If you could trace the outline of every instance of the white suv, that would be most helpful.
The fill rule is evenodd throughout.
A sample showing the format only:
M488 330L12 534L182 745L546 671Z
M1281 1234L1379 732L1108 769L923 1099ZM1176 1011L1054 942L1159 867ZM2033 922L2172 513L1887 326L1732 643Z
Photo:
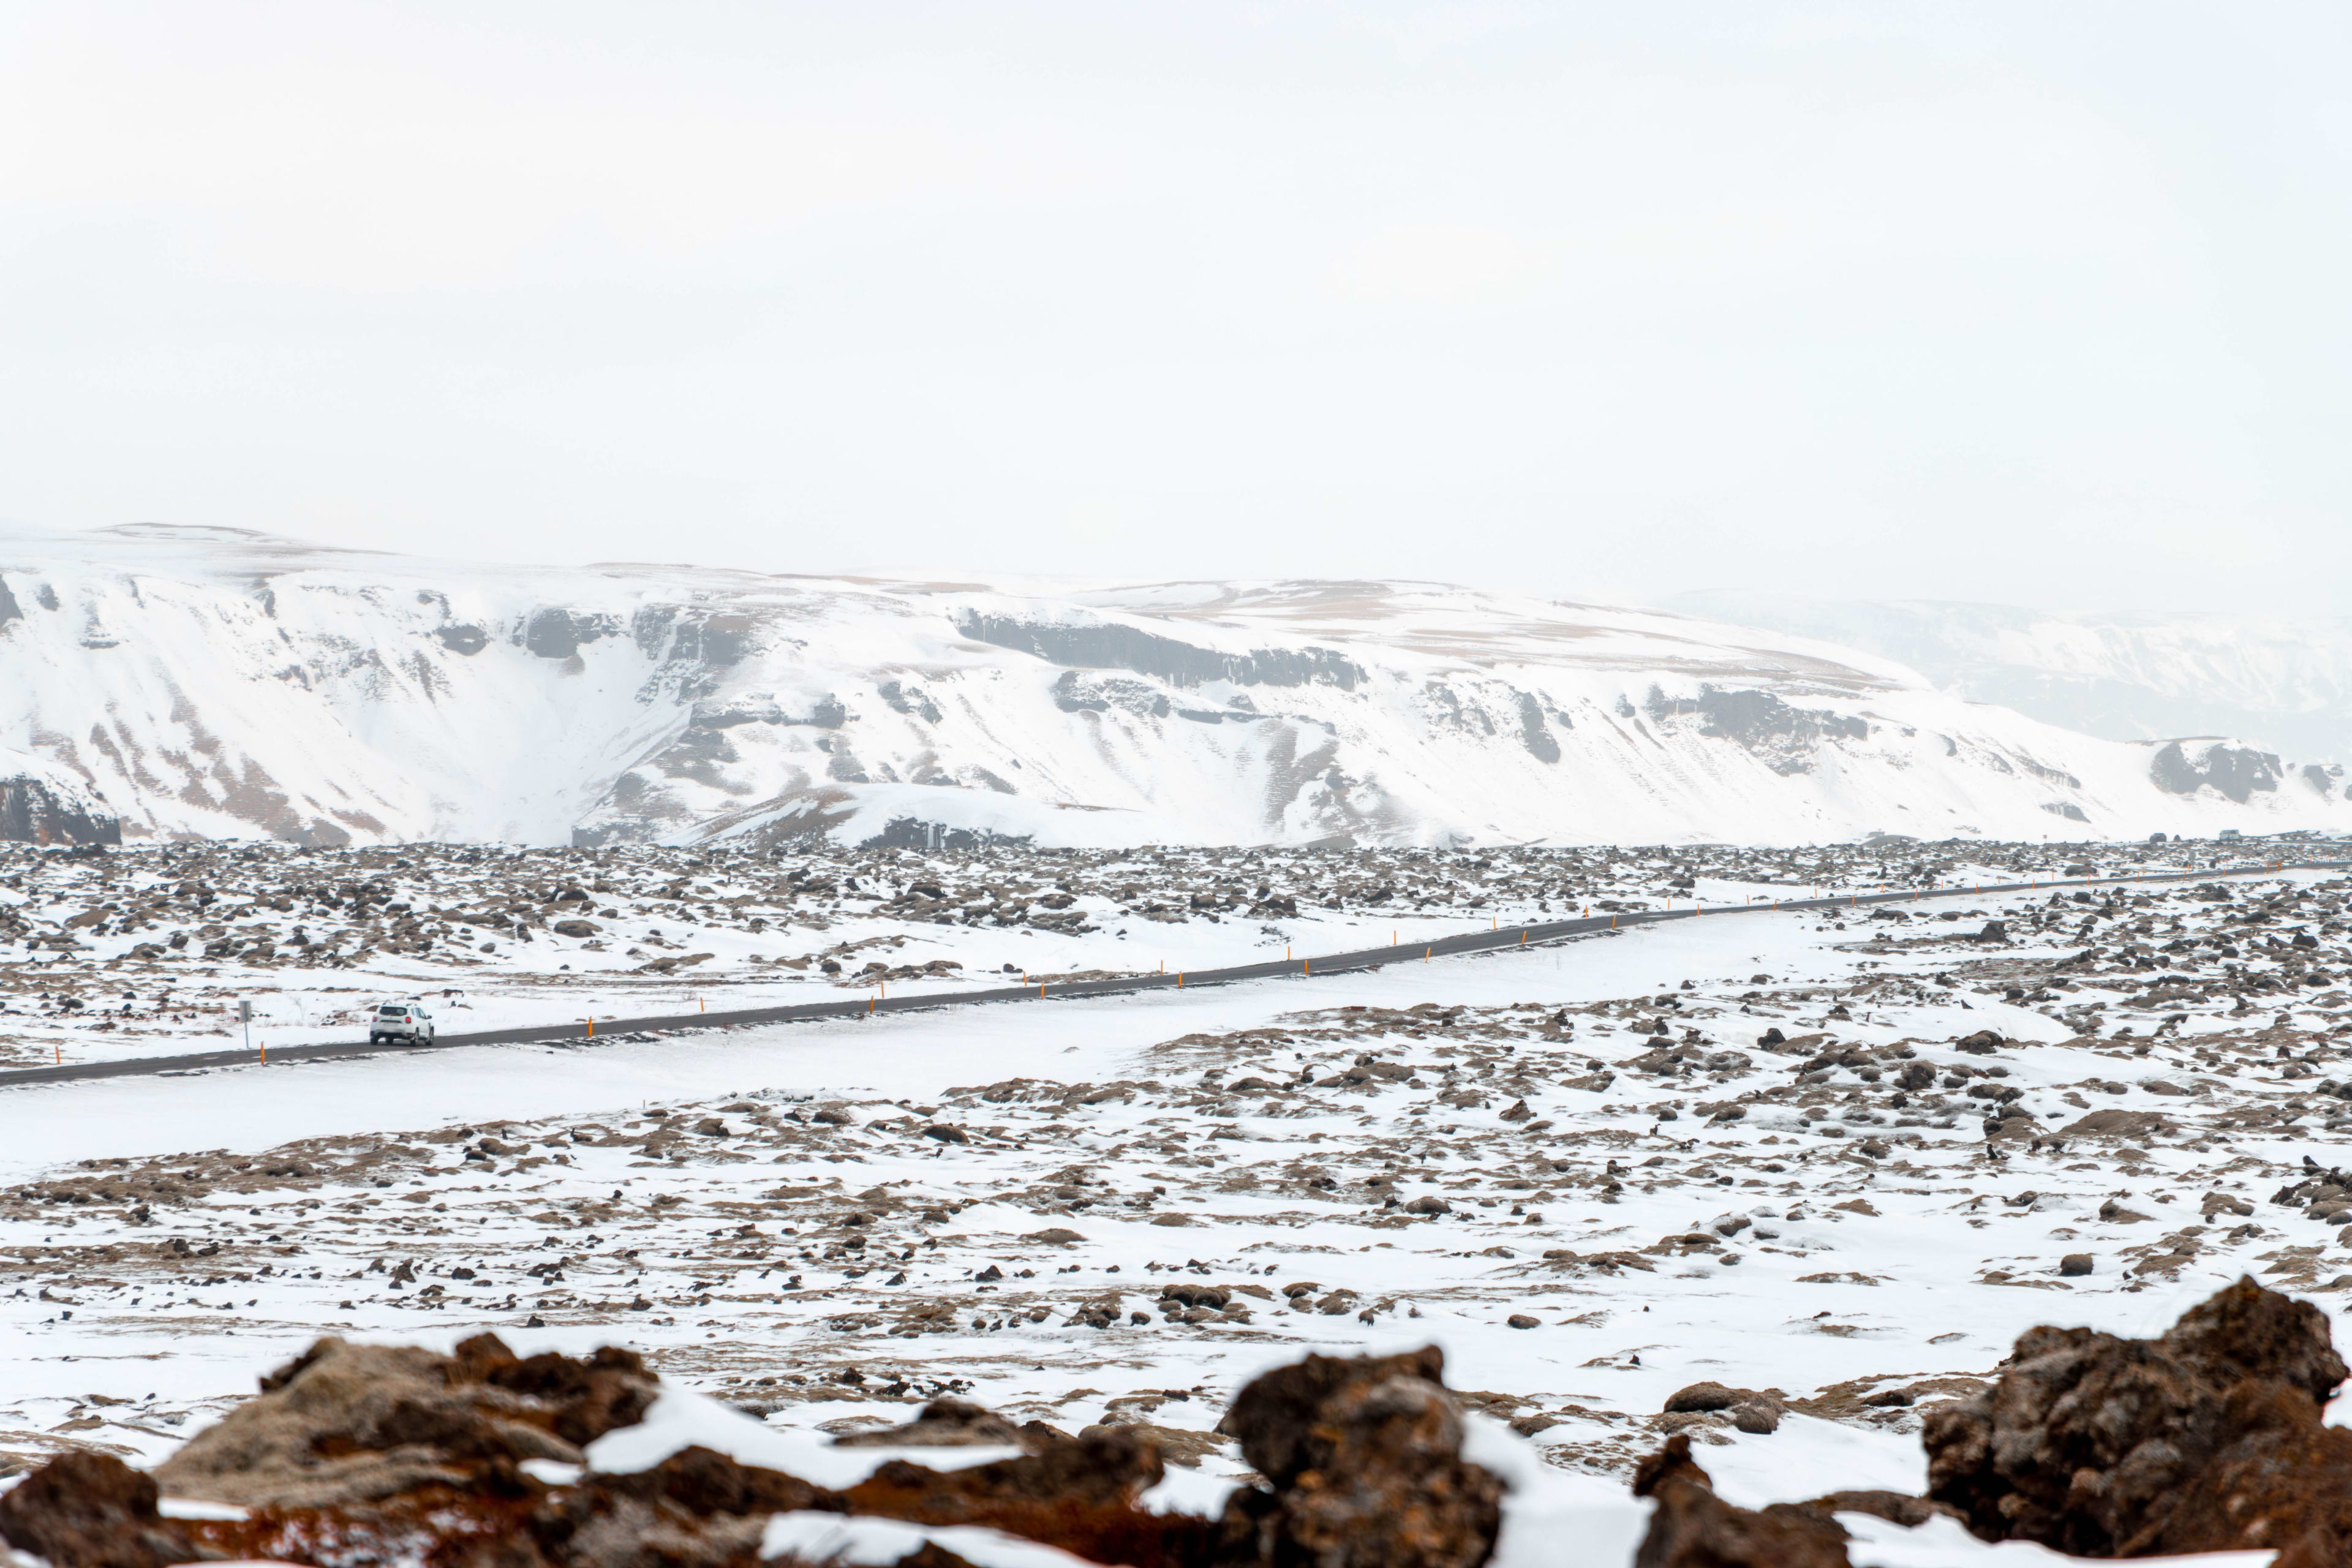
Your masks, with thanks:
M380 1005L370 1023L370 1044L378 1044L398 1040L413 1045L434 1043L435 1028L430 1013L419 1003Z

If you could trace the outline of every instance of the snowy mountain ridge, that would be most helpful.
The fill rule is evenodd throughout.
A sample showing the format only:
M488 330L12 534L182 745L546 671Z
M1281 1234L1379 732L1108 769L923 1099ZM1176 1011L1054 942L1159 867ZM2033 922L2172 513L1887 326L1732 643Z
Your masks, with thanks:
M1517 599L1436 584L1369 582L1055 582L1007 577L788 576L693 567L515 568L339 550L239 531L136 526L89 533L0 533L0 745L34 759L0 773L37 785L57 821L100 799L127 839L259 837L318 845L430 838L547 843L994 834L1059 843L1810 842L1887 831L1925 837L2082 837L2352 826L2341 770L2211 739L2163 744L2100 739L1949 694L1886 656L1673 613Z

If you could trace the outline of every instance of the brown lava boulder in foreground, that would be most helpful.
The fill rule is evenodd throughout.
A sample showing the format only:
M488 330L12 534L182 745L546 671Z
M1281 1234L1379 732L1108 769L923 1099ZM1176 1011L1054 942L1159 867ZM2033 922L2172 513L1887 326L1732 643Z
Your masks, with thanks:
M2352 1561L2352 1432L2322 1426L2322 1406L2347 1373L2321 1310L2241 1279L2152 1341L2126 1340L2084 1329L2034 1328L2018 1340L2012 1363L1987 1394L1931 1412L1925 1426L1932 1498L1958 1509L1974 1532L1986 1540L2022 1539L2080 1556L2110 1557L2266 1548L2280 1550L2275 1568L2307 1568Z
M1655 1505L1648 1531L1635 1556L1635 1568L1851 1568L1844 1545L1848 1533L1830 1517L1796 1505L1778 1504L1753 1512L1725 1502L1713 1492L1709 1475L1690 1458L1690 1437L1677 1433L1661 1451L1641 1461L1633 1485L1635 1496L1651 1498Z
M359 1345L328 1338L262 1382L262 1394L194 1437L155 1469L156 1480L170 1494L248 1506L310 1508L369 1502L432 1484L466 1486L483 1469L535 1458L581 1463L581 1447L607 1431L637 1422L659 1387L633 1352L605 1348L583 1360L545 1353L520 1359L492 1334L465 1340L451 1357L412 1347Z
M1238 1439L1244 1457L1271 1485L1240 1489L1229 1500L1224 1514L1220 1555L1227 1563L1325 1568L1478 1568L1491 1553L1500 1523L1501 1480L1460 1457L1463 1426L1460 1409L1442 1383L1443 1352L1433 1346L1386 1359L1314 1356L1260 1376L1242 1390L1218 1428Z
M1838 1511L1872 1514L1910 1528L1953 1510L1926 1500L1882 1490L1844 1490L1798 1503L1774 1503L1756 1511L1738 1508L1716 1497L1707 1473L1691 1458L1688 1435L1676 1434L1661 1451L1641 1461L1633 1486L1636 1496L1652 1498L1655 1504L1648 1531L1634 1558L1634 1568L1849 1568L1848 1532L1833 1517Z
M1439 1352L1372 1360L1310 1359L1252 1383L1229 1416L1271 1487L1244 1489L1223 1521L1149 1511L1140 1500L1164 1475L1161 1453L1150 1433L1108 1426L1072 1437L1035 1422L1017 1428L981 1407L940 1400L886 1438L951 1446L1013 1438L1026 1451L1016 1458L948 1471L896 1459L842 1493L694 1446L646 1470L544 1482L522 1467L532 1458L579 1466L594 1437L641 1420L660 1387L631 1352L519 1358L492 1335L479 1335L451 1354L325 1340L262 1383L262 1393L190 1441L149 1478L110 1458L78 1452L53 1461L0 1499L0 1542L41 1554L56 1568L155 1568L207 1559L265 1559L325 1568L758 1568L768 1519L797 1510L869 1515L924 1525L984 1525L1104 1563L1169 1568L1478 1568L1491 1552L1499 1521L1499 1481L1460 1458L1461 1414L1439 1381ZM171 1494L242 1505L241 1520L166 1521L158 1516L158 1481ZM927 1542L898 1568L969 1568L951 1552Z
M0 1499L0 1542L47 1559L53 1568L163 1568L205 1555L170 1521L159 1518L157 1482L112 1456L83 1451L67 1453L41 1468Z
M1834 1513L1862 1511L1915 1527L1938 1512L1954 1516L1986 1541L2021 1540L2092 1559L2273 1548L2276 1568L2336 1568L2352 1560L2352 1432L2322 1425L2324 1405L2347 1374L2319 1310L2242 1279L2188 1312L2158 1340L2131 1341L2085 1329L2035 1328L2021 1336L1998 1383L1982 1394L1931 1409L1925 1424L1931 1495L1924 1500L1881 1492L1844 1492L1748 1511L1717 1499L1682 1435L1641 1465L1634 1490L1657 1503L1636 1568L1807 1568L1849 1562ZM1671 1405L1706 1409L1737 1392L1708 1384L1684 1391Z
M1075 1438L1058 1436L1033 1442L1030 1454L988 1464L945 1471L893 1459L840 1497L845 1510L932 1525L982 1525L1052 1544L1090 1561L1144 1568L1181 1568L1204 1562L1211 1538L1208 1520L1150 1513L1140 1506L1140 1496L1165 1475L1160 1452L1149 1440L1124 1429L1097 1428Z
M577 1465L596 1436L640 1421L660 1387L630 1352L520 1357L486 1334L447 1355L327 1340L263 1383L263 1392L146 1476L95 1453L64 1455L0 1498L0 1541L65 1568L157 1568L209 1558L270 1559L323 1568L757 1568L767 1521L778 1513L816 1511L992 1528L1098 1563L1141 1568L1483 1568L1501 1525L1501 1479L1462 1457L1463 1419L1434 1347L1384 1359L1309 1356L1244 1386L1221 1424L1264 1480L1234 1492L1219 1520L1150 1512L1141 1500L1165 1471L1150 1431L1106 1426L1072 1437L1035 1423L1015 1427L981 1407L939 1400L895 1436L938 1446L1013 1438L1020 1456L954 1470L893 1459L845 1492L692 1447L644 1471L544 1482L522 1468L534 1458ZM2347 1373L2318 1310L2240 1279L2151 1342L2049 1326L2027 1332L1992 1389L1927 1414L1930 1498L1849 1490L1750 1511L1717 1499L1681 1434L1640 1467L1634 1490L1655 1504L1636 1568L1840 1568L1850 1562L1839 1512L1868 1512L1909 1527L1948 1513L1988 1540L2026 1540L2088 1558L2275 1548L2275 1568L2321 1568L2352 1562L2352 1432L2322 1425L2323 1405ZM166 1521L157 1511L157 1482L169 1493L245 1505L243 1520ZM1707 1384L1683 1390L1668 1404L1699 1413L1767 1396ZM928 1542L898 1568L963 1568L952 1553Z

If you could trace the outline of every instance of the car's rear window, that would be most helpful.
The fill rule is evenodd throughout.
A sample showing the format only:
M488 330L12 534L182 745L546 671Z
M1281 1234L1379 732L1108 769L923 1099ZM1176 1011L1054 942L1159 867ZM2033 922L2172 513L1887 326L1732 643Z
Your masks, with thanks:
M392 1005L380 1007L379 1016L385 1017L404 1017L407 1016L407 1008Z

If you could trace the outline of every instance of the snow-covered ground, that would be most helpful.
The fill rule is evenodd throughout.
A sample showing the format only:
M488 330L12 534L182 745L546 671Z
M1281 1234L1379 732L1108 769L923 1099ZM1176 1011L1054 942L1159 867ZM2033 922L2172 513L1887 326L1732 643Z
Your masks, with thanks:
M1916 845L1895 841L1796 849L1211 850L1162 848L1039 852L1019 846L953 850L628 847L583 852L423 845L339 851L198 845L73 855L0 846L0 1066L96 1061L250 1043L256 1048L357 1037L380 1001L425 997L448 1036L517 1026L756 1007L842 994L918 994L992 983L1184 971L1390 944L1403 950L1467 928L1623 910L1740 907L1821 892L1953 886L2334 856L2331 841L2126 846Z
M551 1047L504 1047L9 1090L0 1097L0 1449L27 1460L70 1442L155 1458L320 1332L446 1345L488 1327L521 1350L638 1345L668 1381L701 1390L784 1432L833 1433L903 1420L912 1401L944 1389L1062 1427L1143 1421L1192 1458L1164 1501L1202 1503L1240 1463L1208 1430L1241 1381L1304 1350L1389 1351L1435 1341L1505 1465L1523 1466L1514 1531L1563 1521L1628 1553L1643 1517L1622 1487L1632 1459L1685 1428L1725 1496L1746 1504L1856 1487L1921 1488L1920 1406L1978 1387L2022 1328L2051 1320L2146 1335L2242 1270L2339 1311L2352 1300L2351 1195L2282 1207L2272 1195L2337 1158L2347 1040L2345 879L2307 873L2084 895L2016 894L1844 921L1767 912L1322 979ZM1259 917L1091 923L1055 962L1272 939L1263 924L1315 942L1373 929L1360 891L1314 925ZM1628 858L1593 897L1668 893L1737 902L1806 864ZM1786 1409L1770 1434L1738 1432L1723 1415L1661 1415L1669 1394L1703 1379L1764 1392ZM974 963L1056 951L1025 926L935 924L900 911L854 929L938 931ZM1948 1563L1981 1550L1955 1533L1866 1525L1856 1562ZM1419 919L1467 924L1467 862ZM1335 888L1398 873L1340 859Z

